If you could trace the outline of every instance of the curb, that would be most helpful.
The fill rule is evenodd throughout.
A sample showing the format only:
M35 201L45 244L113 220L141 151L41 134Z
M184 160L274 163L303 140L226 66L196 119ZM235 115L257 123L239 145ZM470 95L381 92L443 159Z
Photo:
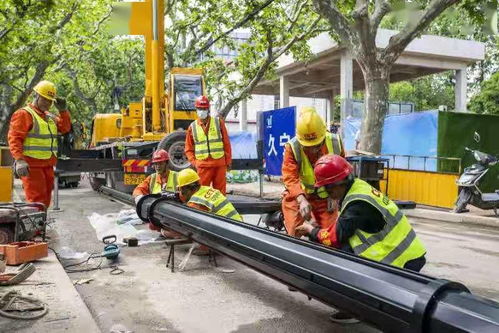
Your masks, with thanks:
M434 220L443 222L456 223L461 223L477 225L499 228L499 218L493 217L489 217L465 214L460 214L449 212L441 211L437 211L429 209L417 208L413 209L402 210L407 217L411 217L418 218Z

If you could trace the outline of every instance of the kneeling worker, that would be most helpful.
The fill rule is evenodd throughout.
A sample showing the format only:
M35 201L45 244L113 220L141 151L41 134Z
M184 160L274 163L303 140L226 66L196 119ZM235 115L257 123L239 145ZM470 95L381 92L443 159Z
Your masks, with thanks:
M353 168L343 157L336 155L327 155L320 158L315 164L314 171L316 182L315 187L324 187L331 199L339 200L340 208L339 216L336 223L326 228L315 227L309 224L303 224L296 229L298 235L308 235L311 240L350 252L362 257L383 263L419 272L426 263L425 255L426 249L411 226L407 218L399 209L395 203L382 193L361 179L355 179L352 174ZM338 311L329 318L336 323L352 323L359 322L348 313Z
M156 172L147 177L144 181L135 188L132 194L136 203L145 195L162 193L163 191L176 192L178 175L175 171L170 170L168 165L169 155L165 150L161 149L154 152L151 162ZM163 229L161 232L163 236L171 238L179 235L179 234ZM159 228L150 223L149 225L150 229L159 231Z
M202 186L200 183L200 178L196 171L189 168L179 171L178 178L178 186L180 194L180 199L190 207L209 212L221 216L240 221L244 221L235 208L222 193L218 190L208 186Z
M363 180L353 177L353 168L343 157L336 155L326 155L319 159L315 165L314 172L316 179L316 187L324 187L331 198L340 202L340 213L336 223L327 228L320 229L309 224L305 224L297 228L298 233L309 235L310 239L327 245L351 252L359 256L383 263L419 272L426 262L425 255L426 249L411 226L407 218L399 209L397 205L386 196Z

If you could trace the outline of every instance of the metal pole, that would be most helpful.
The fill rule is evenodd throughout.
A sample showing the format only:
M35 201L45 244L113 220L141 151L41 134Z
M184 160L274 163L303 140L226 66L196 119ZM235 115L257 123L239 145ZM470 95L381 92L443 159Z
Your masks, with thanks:
M54 185L54 204L52 210L56 211L60 210L59 205L59 187L58 183L59 177L59 172L57 171L55 172ZM48 207L47 208L48 210Z
M262 198L263 196L263 180L262 173L259 173L259 189L260 193L259 197Z
M357 256L294 238L241 222L214 215L150 196L146 196L137 204L137 213L140 218L190 237L194 241L207 246L302 292L327 304L351 313L357 318L374 325L383 331L394 332L499 332L499 303L479 297L473 296L465 286L459 283L435 278L368 260Z

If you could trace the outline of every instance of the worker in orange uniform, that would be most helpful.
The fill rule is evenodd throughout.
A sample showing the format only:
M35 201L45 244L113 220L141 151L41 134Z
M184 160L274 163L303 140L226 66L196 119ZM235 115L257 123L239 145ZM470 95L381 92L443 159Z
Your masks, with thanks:
M54 183L54 167L57 162L57 138L58 132L64 134L70 131L71 127L70 115L66 107L66 100L56 97L56 87L51 81L41 81L34 88L34 98L33 102L18 110L12 115L8 134L8 140L11 153L15 160L14 169L17 176L21 178L27 202L41 202L48 208L51 201L51 194ZM59 116L48 113L53 103L58 110Z
M179 172L178 178L179 180L179 184L180 200L190 207L211 213L238 221L244 221L235 208L220 191L211 187L201 185L200 180L201 182L200 176L193 170L188 168ZM198 255L210 255L209 247L201 246L198 249L194 250L193 254Z
M187 131L185 145L185 153L191 165L195 167L200 178L201 185L207 186L211 186L226 195L226 172L231 169L232 159L232 155L230 142L226 127L223 119L216 117L211 117L209 113L210 104L207 96L201 96L196 99L195 103L198 119L191 123Z
M335 202L327 197L327 192L322 188L314 188L315 180L313 169L313 165L321 156L329 154L345 155L343 144L339 135L327 132L325 122L313 107L303 107L300 112L296 130L296 136L286 144L282 168L282 178L286 188L283 194L282 207L287 233L295 237L295 229L306 221L322 227L327 227L337 218L337 208Z
M177 172L170 170L168 165L169 157L168 152L163 149L161 149L154 152L152 158L151 163L156 172L150 175L140 184L135 188L132 194L133 195L136 205L143 196L151 194L159 194L166 191L170 192L174 192L177 190L178 180L177 182L178 176ZM150 222L148 227L152 230L161 231L162 235L168 238L174 238L182 235L166 229L161 229L155 226Z

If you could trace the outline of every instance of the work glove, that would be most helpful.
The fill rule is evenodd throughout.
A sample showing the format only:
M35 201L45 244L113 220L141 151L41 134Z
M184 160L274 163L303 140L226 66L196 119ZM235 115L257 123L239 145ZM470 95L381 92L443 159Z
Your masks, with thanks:
M299 212L301 216L305 221L309 221L312 217L312 207L304 195L298 195L297 199L299 206Z
M298 237L305 236L309 236L312 231L315 228L311 224L305 223L296 228L295 231L295 235Z
M29 167L28 163L24 160L20 159L21 160L16 160L14 163L14 169L15 173L19 178L24 177L29 175Z
M161 197L166 199L167 200L178 202L182 202L180 200L179 194L175 192L166 191L161 193Z
M60 111L62 111L66 110L67 104L65 99L61 98L56 98L56 100L54 104L56 108Z
M137 205L141 198L145 196L143 195L139 195L134 198L135 202L136 206Z

